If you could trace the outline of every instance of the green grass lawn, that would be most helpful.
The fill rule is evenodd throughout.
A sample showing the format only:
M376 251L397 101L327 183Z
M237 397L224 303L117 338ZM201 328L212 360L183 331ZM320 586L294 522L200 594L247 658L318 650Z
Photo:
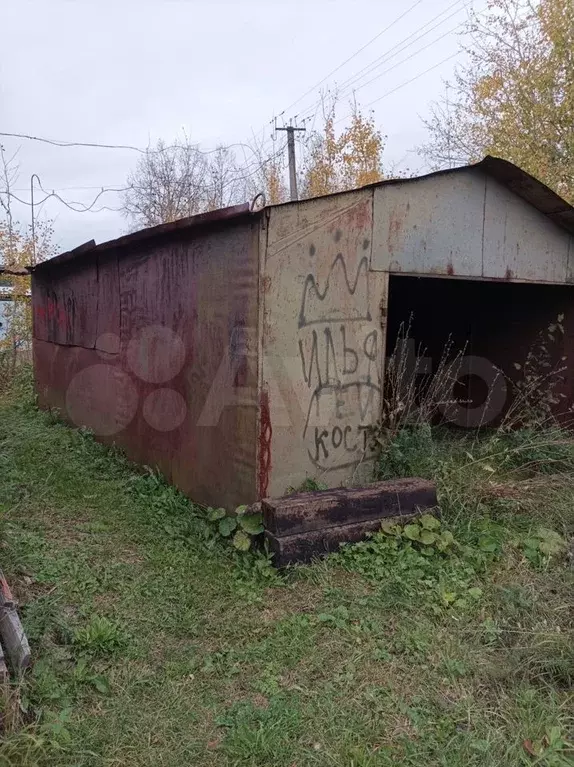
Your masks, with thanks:
M410 765L489 766L574 764L574 575L565 546L574 529L574 485L569 474L572 448L554 439L524 447L499 440L485 448L425 434L423 474L438 479L443 518L439 532L450 531L444 551L410 540L407 533L381 535L319 563L277 574L262 555L240 554L213 535L200 510L159 479L28 404L24 395L0 398L0 563L19 598L34 657L34 667L5 710L0 765L103 766L259 765L269 767ZM387 475L410 469L408 451L399 446L380 470ZM15 724L18 696L22 707L20 727ZM521 450L529 451L527 461L514 460ZM559 540L540 527L558 531Z

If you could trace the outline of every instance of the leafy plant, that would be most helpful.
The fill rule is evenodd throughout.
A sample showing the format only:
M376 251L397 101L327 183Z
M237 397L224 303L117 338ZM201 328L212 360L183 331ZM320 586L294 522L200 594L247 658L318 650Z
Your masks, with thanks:
M236 508L234 513L228 515L224 508L207 508L207 518L210 523L216 524L217 534L224 539L231 539L231 543L238 551L245 552L251 548L253 539L260 535L264 531L261 511L253 511L253 508L246 505L241 505Z
M73 680L80 685L90 685L99 692L104 695L110 694L111 689L108 679L101 674L95 673L88 664L87 657L80 657L77 662L72 675Z
M381 531L372 535L369 540L353 545L344 545L334 557L347 569L358 572L373 582L382 583L393 593L394 601L419 609L429 609L433 613L439 613L446 608L464 609L480 599L483 590L477 585L477 580L484 568L489 556L485 554L477 547L459 542L451 530L444 529L442 522L429 513L405 524L390 520L382 524Z
M543 527L539 527L533 534L518 543L523 552L525 557L536 567L541 568L547 566L553 558L556 558L564 554L566 550L566 542L556 531Z
M523 363L514 362L514 367L517 372L517 380L510 382L513 388L513 399L500 428L505 431L521 428L532 429L545 429L554 425L556 411L566 398L566 394L561 390L565 381L566 357L561 355L562 338L564 334L564 314L559 314L547 328L539 332L534 342L529 349Z
M497 466L505 470L515 469L530 475L537 473L547 474L574 469L574 442L571 434L564 429L549 424L546 428L542 429L533 426L506 431L506 425L502 426L498 434L490 440L489 447L496 456Z
M568 740L560 727L555 726L553 727L548 727L542 738L534 740L528 739L524 741L524 749L529 755L535 759L535 763L547 765L550 767L564 767L571 762L572 753L574 749L574 744Z
M103 616L94 615L88 624L75 630L73 634L73 644L82 652L92 655L106 655L115 653L123 649L127 646L128 640L127 636L122 627L117 623Z
M398 478L408 476L416 476L426 478L431 478L436 464L436 451L431 426L427 423L421 423L416 425L403 427L387 442L381 444L378 466L378 475L380 479Z
M397 539L405 539L416 544L420 544L421 552L426 554L433 548L440 552L444 552L457 544L450 530L441 530L441 522L431 514L425 514L403 526L393 521L383 522L381 526L382 533Z

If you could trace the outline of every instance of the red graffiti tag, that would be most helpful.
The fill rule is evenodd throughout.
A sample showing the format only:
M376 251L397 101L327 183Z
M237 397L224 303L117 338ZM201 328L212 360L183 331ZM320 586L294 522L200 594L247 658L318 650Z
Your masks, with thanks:
M259 499L267 497L269 482L269 476L271 468L271 447L272 429L270 416L269 399L267 391L262 391L260 399L260 425L259 448Z
M50 321L55 320L57 324L60 328L65 328L66 324L66 311L62 308L58 308L57 303L51 299L47 299L46 306L38 306L35 311L37 319L50 322Z

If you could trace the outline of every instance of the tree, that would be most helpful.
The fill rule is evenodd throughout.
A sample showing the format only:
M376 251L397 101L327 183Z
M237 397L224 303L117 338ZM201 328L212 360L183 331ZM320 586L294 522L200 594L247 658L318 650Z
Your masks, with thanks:
M228 147L221 146L212 152L204 152L185 136L169 145L162 141L142 154L134 170L128 177L126 190L123 195L123 212L134 228L152 226L218 208L252 200L257 194L264 193L266 204L277 204L288 200L285 167L285 151L277 145L270 152L265 146L265 142L254 139L250 145L237 145L246 150L243 163L238 163L234 152ZM381 133L376 128L372 115L366 116L354 104L349 126L338 135L335 130L335 98L324 112L323 127L310 133L299 158L302 196L310 197L362 186L382 179L382 155L384 143Z
M30 291L30 277L26 267L55 254L52 239L53 231L50 221L37 221L33 238L30 230L23 228L13 219L11 201L12 197L11 188L18 178L18 168L13 158L7 159L3 147L0 145L0 265L2 272L2 287L10 289L10 299L6 304L7 310L3 312L0 340L0 385L13 374L17 362L18 352L30 349L32 334L32 321Z
M365 116L357 105L353 105L350 124L338 136L335 129L336 123L336 99L332 99L323 115L324 123L320 129L311 133L307 143L307 154L303 163L304 170L302 184L303 196L312 197L355 188L379 181L383 179L382 155L384 148L384 138L376 126L372 115Z
M185 137L169 146L162 140L158 141L155 148L147 150L138 161L134 171L128 177L128 189L123 196L123 213L131 222L135 228L152 226L195 214L204 210L207 206L208 170L206 157Z
M266 204L280 204L290 199L285 181L284 164L285 159L284 154L285 150L281 147L274 147L270 153L265 148L264 139L258 142L255 138L250 145L250 152L252 156L251 169L246 170L245 181L246 199L253 199L258 193L264 193Z
M205 210L212 210L228 206L245 201L244 194L244 185L234 152L226 147L220 146L206 159L205 198L204 206Z
M470 44L466 48L470 62L459 70L450 92L454 96L435 104L427 124L431 139L420 151L435 168L477 160L486 154L498 155L513 162L541 180L570 201L574 201L574 3L570 0L490 0L485 18L473 14L469 23Z

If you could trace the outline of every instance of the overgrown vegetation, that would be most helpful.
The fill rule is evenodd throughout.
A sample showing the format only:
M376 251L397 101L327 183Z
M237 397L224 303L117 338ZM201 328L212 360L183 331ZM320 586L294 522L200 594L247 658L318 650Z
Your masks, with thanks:
M565 767L574 761L574 678L573 571L571 564L574 450L566 434L517 432L453 438L444 428L399 429L391 450L381 456L380 475L427 474L438 481L440 509L404 526L388 525L372 538L313 565L278 574L257 550L240 553L227 543L241 523L224 539L217 529L226 516L195 507L154 473L130 466L120 454L96 444L89 434L69 428L32 405L24 377L17 390L0 399L0 512L2 516L2 563L22 605L23 620L34 651L33 671L13 693L5 712L0 765L253 765L281 767L404 765L534 765Z

